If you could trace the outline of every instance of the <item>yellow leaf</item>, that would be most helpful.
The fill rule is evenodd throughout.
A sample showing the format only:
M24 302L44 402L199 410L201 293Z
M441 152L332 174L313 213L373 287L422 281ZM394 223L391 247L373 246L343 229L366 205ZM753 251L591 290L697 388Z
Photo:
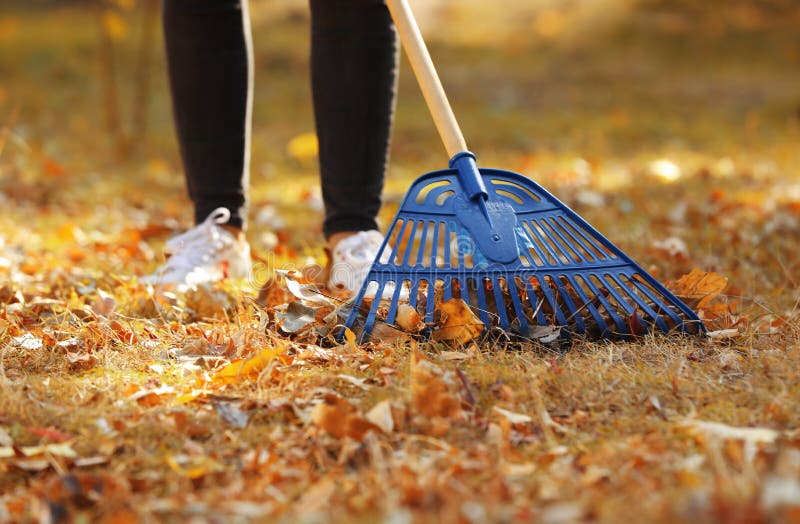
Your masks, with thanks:
M212 384L219 386L237 383L257 377L260 372L277 356L285 351L286 347L276 347L278 348L263 349L251 357L246 359L238 359L233 361L218 371L212 378Z
M118 14L112 11L106 11L103 15L102 21L104 30L105 32L112 41L120 41L126 39L128 32L128 26L124 19Z
M311 132L298 135L292 138L287 145L287 151L290 156L297 160L301 160L313 158L318 155L318 142L316 134Z
M172 456L167 456L165 460L168 466L176 473L190 479L198 479L210 473L213 473L222 470L220 464L211 458L202 456L192 458L191 462L187 463L185 467L180 463L176 457Z
M345 327L345 338L347 342L351 349L356 350L357 350L356 337L355 333L351 330L349 328Z

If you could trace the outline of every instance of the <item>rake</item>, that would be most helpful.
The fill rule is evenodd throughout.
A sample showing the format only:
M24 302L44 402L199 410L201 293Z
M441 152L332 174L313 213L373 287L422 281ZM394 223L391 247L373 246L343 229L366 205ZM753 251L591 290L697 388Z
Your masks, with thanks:
M475 155L469 152L410 8L406 0L386 0L400 38L450 158L449 168L422 175L410 187L346 319L347 328L361 327L360 341L367 341L377 321L395 324L402 299L418 311L427 324L433 322L436 304L458 297L466 302L487 328L497 326L524 338L536 338L544 329L555 329L559 336L579 335L598 338L629 338L651 332L704 334L703 323L693 311L570 208L525 176L504 170L477 168Z

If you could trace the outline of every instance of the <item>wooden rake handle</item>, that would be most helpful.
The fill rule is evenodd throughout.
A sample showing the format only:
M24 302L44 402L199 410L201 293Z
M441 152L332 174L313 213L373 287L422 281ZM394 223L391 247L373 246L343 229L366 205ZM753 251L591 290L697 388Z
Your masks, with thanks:
M416 21L407 0L385 0L395 24L402 44L411 65L434 121L448 154L452 158L458 153L468 151L464 138L446 95Z

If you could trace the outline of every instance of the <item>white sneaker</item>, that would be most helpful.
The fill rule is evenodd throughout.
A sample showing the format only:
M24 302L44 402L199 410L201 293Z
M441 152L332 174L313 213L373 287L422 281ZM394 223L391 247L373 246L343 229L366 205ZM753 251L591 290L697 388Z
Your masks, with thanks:
M251 269L250 247L246 240L241 240L220 226L230 220L231 213L228 209L221 207L216 209L200 224L182 234L167 241L166 251L169 255L167 261L152 274L141 279L142 282L158 285L173 284L179 289L191 288L200 284L219 282L226 278L239 279L247 278Z
M331 266L328 281L328 288L346 290L354 293L359 291L384 240L383 234L376 230L370 230L356 233L339 241L331 254Z

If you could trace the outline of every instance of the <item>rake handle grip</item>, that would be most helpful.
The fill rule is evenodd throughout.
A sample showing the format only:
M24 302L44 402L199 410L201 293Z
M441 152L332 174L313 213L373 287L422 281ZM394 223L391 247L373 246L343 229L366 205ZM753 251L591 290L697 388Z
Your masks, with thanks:
M385 0L395 24L402 44L413 70L439 133L449 156L453 157L459 153L468 151L463 135L455 117L418 26L407 0Z

